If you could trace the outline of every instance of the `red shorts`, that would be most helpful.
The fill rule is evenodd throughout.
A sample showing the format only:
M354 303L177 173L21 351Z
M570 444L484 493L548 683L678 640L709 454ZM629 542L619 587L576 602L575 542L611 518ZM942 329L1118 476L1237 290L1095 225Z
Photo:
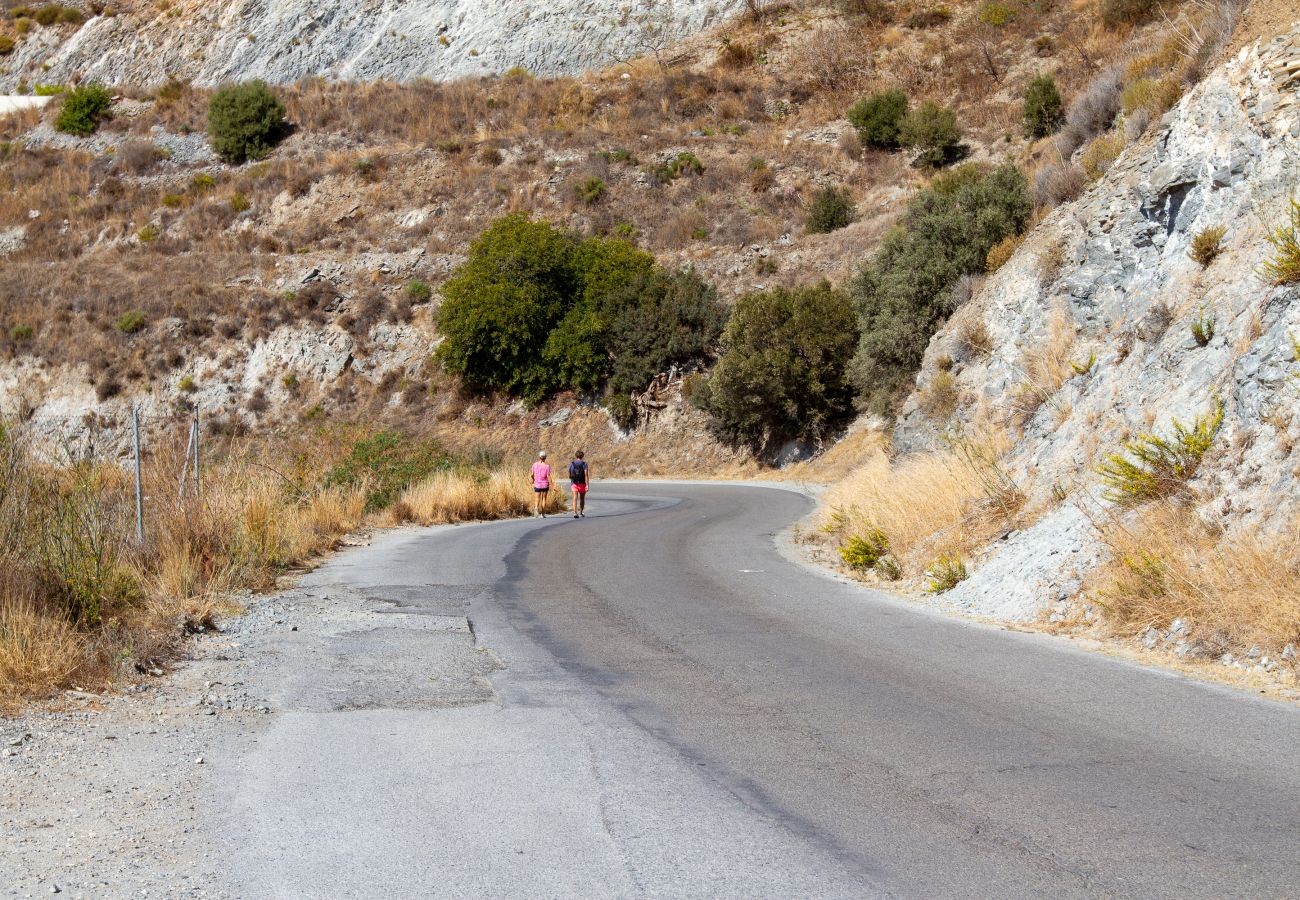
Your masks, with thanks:
M583 494L587 493L588 485L584 483L582 484L575 483L571 485L571 486L574 493Z

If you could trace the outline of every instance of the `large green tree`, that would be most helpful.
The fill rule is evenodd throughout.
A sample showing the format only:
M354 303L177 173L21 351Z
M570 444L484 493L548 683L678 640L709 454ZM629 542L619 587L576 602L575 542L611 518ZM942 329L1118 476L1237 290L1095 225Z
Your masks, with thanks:
M744 296L737 302L722 338L723 352L698 400L713 415L719 434L728 440L750 446L759 454L769 454L789 440L821 438L852 411L853 391L845 373L857 342L857 322L849 296L825 282L793 289L777 288Z

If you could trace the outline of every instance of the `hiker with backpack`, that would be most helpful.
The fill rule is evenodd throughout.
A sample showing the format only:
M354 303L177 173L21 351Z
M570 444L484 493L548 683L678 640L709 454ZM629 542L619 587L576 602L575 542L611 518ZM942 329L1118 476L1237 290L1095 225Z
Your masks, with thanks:
M574 459L569 463L568 471L573 497L573 518L585 517L585 496L587 492L590 478L590 469L588 463L584 459L584 452L579 449L574 453Z

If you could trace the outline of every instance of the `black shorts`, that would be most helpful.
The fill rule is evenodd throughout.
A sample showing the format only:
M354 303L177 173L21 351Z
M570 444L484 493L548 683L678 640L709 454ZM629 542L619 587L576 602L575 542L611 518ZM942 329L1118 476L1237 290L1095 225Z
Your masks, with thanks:
M535 493L547 493L549 490L549 488L541 487L534 487Z

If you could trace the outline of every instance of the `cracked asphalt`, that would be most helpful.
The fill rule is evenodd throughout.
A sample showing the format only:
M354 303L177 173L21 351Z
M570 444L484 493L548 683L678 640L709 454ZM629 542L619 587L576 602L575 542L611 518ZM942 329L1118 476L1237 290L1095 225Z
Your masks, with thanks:
M164 734L207 761L187 771L184 846L203 861L183 886L149 881L167 855L155 847L129 882L97 854L79 869L94 896L170 896L271 897L1027 897L1031 896L1288 897L1300 895L1300 768L1294 763L1300 720L1296 707L1073 648L1062 639L970 624L853 586L802 565L780 536L812 508L802 494L767 486L597 483L588 516L389 532L328 562L291 591L266 599L146 704L152 753L165 758ZM35 870L62 834L55 829L0 861ZM235 684L240 703L191 713L186 692L223 690ZM23 882L81 884L65 871Z

